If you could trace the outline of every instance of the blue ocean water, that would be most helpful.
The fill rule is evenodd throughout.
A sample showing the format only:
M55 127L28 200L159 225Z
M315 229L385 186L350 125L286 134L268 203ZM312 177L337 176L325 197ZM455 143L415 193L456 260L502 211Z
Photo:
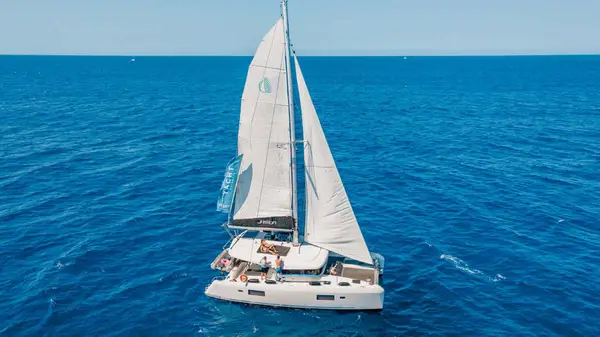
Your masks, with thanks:
M342 177L369 246L386 257L385 309L377 313L271 309L233 304L207 298L202 292L214 275L208 266L229 236L219 227L225 216L214 211L225 164L235 155L239 104L249 57L139 57L134 64L124 57L49 57L3 56L0 65L0 336L381 336L600 336L600 56L516 57L300 58L303 70Z

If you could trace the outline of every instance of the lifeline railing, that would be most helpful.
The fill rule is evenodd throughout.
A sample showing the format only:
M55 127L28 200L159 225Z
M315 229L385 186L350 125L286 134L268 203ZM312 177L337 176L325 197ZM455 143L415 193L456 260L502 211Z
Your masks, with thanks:
M236 236L232 236L225 244L222 249L226 249L230 243L230 242L234 242L230 244L232 248L248 231L248 230L243 231L243 232ZM226 226L226 224L223 225ZM232 241L235 240L235 242Z

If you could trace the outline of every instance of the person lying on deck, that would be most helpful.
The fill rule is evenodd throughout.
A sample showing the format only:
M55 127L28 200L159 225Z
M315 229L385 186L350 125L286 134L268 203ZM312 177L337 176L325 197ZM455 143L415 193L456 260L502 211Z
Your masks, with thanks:
M266 242L264 239L261 239L260 252L265 253L277 254L277 251L274 245Z

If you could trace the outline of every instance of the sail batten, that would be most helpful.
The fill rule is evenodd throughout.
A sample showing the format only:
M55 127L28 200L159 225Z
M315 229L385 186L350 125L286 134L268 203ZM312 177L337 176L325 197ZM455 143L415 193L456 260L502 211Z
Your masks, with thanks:
M293 224L292 218L292 198L289 106L285 47L284 21L280 18L263 39L257 50L249 68L242 97L238 138L238 154L243 154L235 200L235 208L233 214L233 225L244 227L261 227L286 228Z
M297 58L294 57L299 96L301 105L303 133L305 142L304 151L306 195L305 241L309 243L350 258L369 264L373 263L371 256L350 203L323 131L300 67Z

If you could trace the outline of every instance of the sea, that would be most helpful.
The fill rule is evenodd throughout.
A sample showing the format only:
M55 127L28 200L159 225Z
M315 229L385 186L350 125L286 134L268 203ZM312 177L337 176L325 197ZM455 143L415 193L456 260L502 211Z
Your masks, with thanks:
M217 274L208 267L229 238L221 226L228 216L215 210L226 163L236 155L240 101L250 57L135 57L125 57L0 56L0 336L564 336L600 336L600 56L428 57L300 57L300 63L331 149L368 246L385 257L385 305L380 312L350 312L279 309L235 304L208 298L203 291Z

